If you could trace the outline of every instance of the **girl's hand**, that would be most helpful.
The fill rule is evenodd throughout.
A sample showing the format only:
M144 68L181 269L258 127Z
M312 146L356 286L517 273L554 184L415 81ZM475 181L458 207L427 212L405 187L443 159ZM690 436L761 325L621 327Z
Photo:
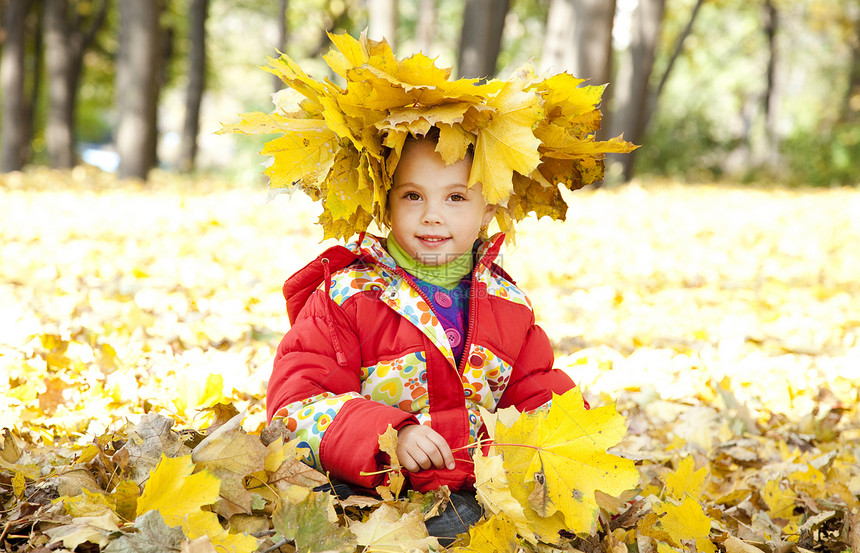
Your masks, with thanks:
M398 431L398 444L396 450L397 457L402 467L411 472L417 472L423 469L428 469L432 467L454 469L455 463L450 447L442 436L428 426L420 425L408 425Z

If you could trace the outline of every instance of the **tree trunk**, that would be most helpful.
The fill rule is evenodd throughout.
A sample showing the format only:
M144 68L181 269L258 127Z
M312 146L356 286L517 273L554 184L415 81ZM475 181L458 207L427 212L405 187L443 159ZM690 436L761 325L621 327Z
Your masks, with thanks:
M616 0L551 0L547 21L547 28L541 61L541 70L555 73L566 71L579 78L588 78L591 84L600 85L612 82L613 60L612 33L616 4ZM609 114L605 108L599 138L604 139L609 136ZM611 100L612 88L608 86L604 92L603 106L608 106Z
M636 143L641 143L649 117L648 112L652 101L651 96L650 78L652 73L663 20L665 0L639 0L638 6L635 12L630 46L628 54L622 61L617 79L619 85L614 93L618 108L613 118L613 135L623 133L626 140ZM624 180L632 180L635 151L617 157L623 168Z
M552 0L549 9L541 65L542 69L555 73L566 71L577 77L589 79L591 84L599 85L610 82L612 71L612 30L616 4L615 0Z
M191 0L189 21L191 44L189 71L189 81L186 95L185 112L185 119L183 129L179 162L180 171L190 172L194 169L197 150L197 138L199 131L200 108L205 85L206 61L206 39L205 26L207 18L209 0Z
M500 51L505 19L509 8L509 0L466 0L465 4L458 57L458 73L460 77L467 77L490 78L495 76L497 59Z
M78 68L73 67L72 59L77 57L76 45L70 41L70 34L68 24L68 0L45 0L44 11L44 35L46 68L50 77L48 81L49 107L45 135L47 149L51 166L60 169L71 168L75 163L73 120L75 88L79 77L75 74Z
M398 13L396 0L368 0L369 17L368 30L368 36L375 40L380 40L385 39L394 51L396 51Z
M765 125L765 141L763 155L764 165L770 168L775 168L778 163L777 157L779 149L777 127L777 107L779 103L779 88L776 81L776 70L778 55L776 41L779 25L779 13L772 0L765 0L763 7L764 28L768 45L768 61L766 73L766 89L763 97Z
M55 168L70 168L76 163L75 142L75 110L83 64L83 58L106 18L108 2L104 0L98 10L94 11L88 22L79 14L70 13L68 0L45 0L44 9L44 38L47 72L51 77L48 82L49 98L49 108L46 131L46 143L51 165Z
M27 120L28 107L25 92L25 22L32 0L9 0L3 13L3 30L5 37L0 64L0 85L3 105L2 114L2 152L0 152L0 173L21 170L29 157L30 124Z
M145 180L156 161L152 146L156 142L157 134L156 122L158 87L161 77L160 61L162 56L159 21L160 6L157 1L120 0L119 6L121 23L119 53L116 67L117 89L116 105L118 116L116 140L117 150L120 156L119 178L139 178Z
M436 34L436 18L437 16L435 0L420 0L418 18L416 28L416 39L418 50L430 57L434 57L434 38Z
M276 44L276 50L281 53L286 53L288 38L288 16L289 0L280 0L278 11L276 17L278 24L278 36ZM284 84L278 76L273 76L273 88L274 92L280 91Z
M25 54L25 89L27 96L25 100L24 131L26 138L26 145L24 153L24 164L29 163L34 152L32 144L36 126L36 111L41 94L43 77L45 73L45 66L44 62L42 2L37 0L32 3L33 8L28 15L25 25L25 36L30 37Z
M860 17L855 23L854 36L851 42L851 59L849 69L849 80L843 103L841 120L850 123L855 123L860 122Z

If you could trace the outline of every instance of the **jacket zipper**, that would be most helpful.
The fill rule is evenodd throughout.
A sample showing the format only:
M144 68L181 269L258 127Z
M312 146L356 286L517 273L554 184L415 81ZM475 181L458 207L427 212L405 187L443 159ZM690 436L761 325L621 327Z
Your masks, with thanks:
M441 324L441 320L435 310L433 304L420 288L412 280L406 271L399 266L395 267L395 273L405 280L412 289L415 290L430 308ZM460 366L468 351L469 341L471 339L473 318L473 295L470 288L470 299L469 328L467 329L466 342L462 356L459 363L454 369L460 370ZM472 281L474 281L475 270L472 275ZM453 348L449 345L453 353Z
M473 330L476 323L476 297L475 289L476 281L475 279L480 262L477 262L473 270L471 281L469 299L469 318L465 344L457 370L462 375L465 368L465 363L472 345Z

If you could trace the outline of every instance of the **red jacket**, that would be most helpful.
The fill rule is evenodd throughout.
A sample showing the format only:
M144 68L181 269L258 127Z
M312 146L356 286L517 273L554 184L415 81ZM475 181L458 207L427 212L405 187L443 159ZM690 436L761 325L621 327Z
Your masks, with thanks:
M282 418L294 437L301 438L308 451L307 462L341 480L369 490L385 482L384 474L361 475L386 468L388 457L379 451L378 438L391 424L397 430L408 424L429 424L447 440L457 461L456 469L433 469L407 474L412 487L422 492L447 484L453 491L473 486L474 475L466 446L484 435L478 405L490 411L513 405L521 411L535 409L575 385L565 373L553 369L553 352L546 333L536 324L530 303L506 273L494 263L504 238L500 233L480 246L473 274L466 342L462 358L455 360L443 328L426 301L386 251L380 238L362 234L357 242L330 248L287 280L283 289L292 326L279 345L267 391L268 419Z

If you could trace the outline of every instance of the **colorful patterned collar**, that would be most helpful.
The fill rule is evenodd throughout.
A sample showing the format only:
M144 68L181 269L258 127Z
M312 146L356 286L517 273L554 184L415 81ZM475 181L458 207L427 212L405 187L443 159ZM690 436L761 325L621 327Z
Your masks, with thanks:
M396 273L397 264L394 259L385 248L385 239L368 233L361 233L356 241L349 242L346 247L358 256L368 258L374 263ZM489 267L497 257L505 238L505 233L497 233L488 239L483 240L477 251L476 268L479 264L485 267Z

